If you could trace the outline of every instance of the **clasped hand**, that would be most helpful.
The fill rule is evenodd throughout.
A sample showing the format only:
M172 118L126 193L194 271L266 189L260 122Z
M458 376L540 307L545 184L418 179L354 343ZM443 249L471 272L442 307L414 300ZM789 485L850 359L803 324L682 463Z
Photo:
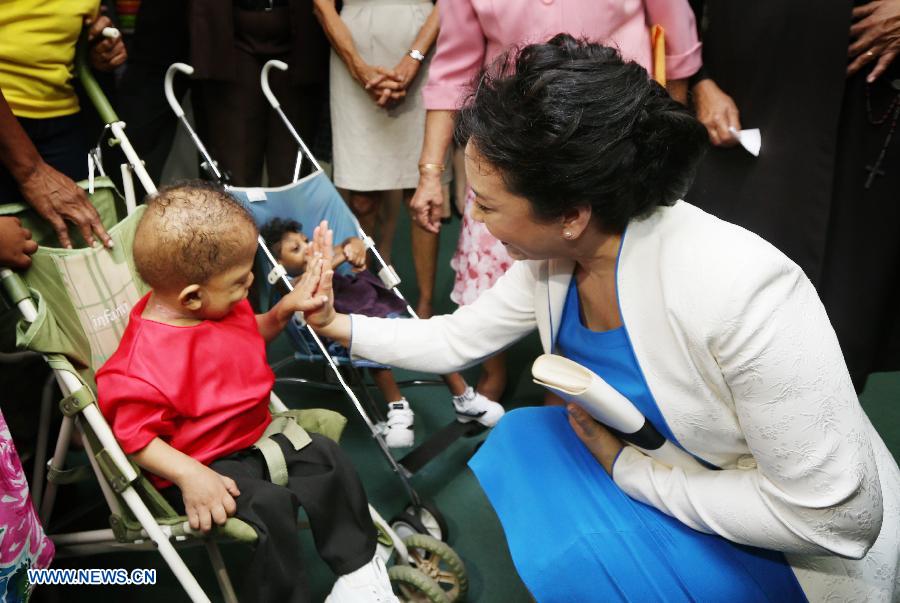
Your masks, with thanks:
M408 87L412 84L421 66L420 62L407 55L403 57L392 70L382 66L374 66L366 65L359 69L356 78L363 86L378 106L383 107L390 107L399 104L406 96Z

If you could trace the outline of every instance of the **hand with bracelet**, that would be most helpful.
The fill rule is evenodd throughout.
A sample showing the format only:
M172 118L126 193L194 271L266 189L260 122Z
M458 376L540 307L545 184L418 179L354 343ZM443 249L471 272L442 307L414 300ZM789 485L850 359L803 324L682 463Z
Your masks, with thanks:
M392 99L396 100L405 96L405 87L399 83L397 74L393 70L382 66L369 64L361 55L354 44L352 35L336 10L335 0L313 0L313 10L336 54L346 66L352 78L367 91L372 100L380 106L386 106ZM371 83L378 81L377 86Z
M426 230L436 234L440 230L443 207L443 188L442 177L445 167L443 163L419 162L418 167L420 176L418 185L414 195L410 202L410 208L411 214L417 224Z
M395 105L402 101L406 94L407 89L411 86L420 71L426 55L434 43L439 29L439 12L434 7L411 44L411 46L389 74L386 69L377 77L367 82L366 86L367 90L374 89L380 91L378 104L382 106Z

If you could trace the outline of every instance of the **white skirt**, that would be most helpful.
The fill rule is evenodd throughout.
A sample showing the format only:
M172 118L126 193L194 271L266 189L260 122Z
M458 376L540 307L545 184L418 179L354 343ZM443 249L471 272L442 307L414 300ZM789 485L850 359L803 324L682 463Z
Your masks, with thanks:
M343 62L333 50L330 62L330 100L333 141L334 181L337 186L354 191L373 191L415 188L418 182L418 163L424 135L425 110L421 90L427 79L428 59L422 65L404 100L394 108L386 109L377 106L366 91L352 77ZM430 0L345 0L341 17L351 32L354 44L362 59L371 65L393 68L407 53L434 6Z

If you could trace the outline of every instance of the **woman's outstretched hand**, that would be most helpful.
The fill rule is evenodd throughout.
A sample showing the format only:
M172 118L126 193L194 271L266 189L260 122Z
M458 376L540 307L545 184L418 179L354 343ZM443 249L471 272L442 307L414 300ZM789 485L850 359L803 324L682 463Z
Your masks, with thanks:
M578 437L612 477L613 465L618 455L625 445L604 426L592 418L589 414L576 404L569 403L567 407L569 422Z
M309 264L303 275L294 281L293 290L282 298L274 309L279 312L278 320L285 324L292 314L300 312L306 314L320 310L328 301L322 294L318 293L319 285L324 271L330 270L330 266L325 266L320 258L315 258Z
M317 310L306 313L306 321L315 329L321 329L330 325L336 317L332 280L334 272L331 267L333 252L333 232L328 226L328 222L323 220L314 230L310 248L311 256L310 262L304 277L308 275L307 290L310 297L321 300L322 304Z

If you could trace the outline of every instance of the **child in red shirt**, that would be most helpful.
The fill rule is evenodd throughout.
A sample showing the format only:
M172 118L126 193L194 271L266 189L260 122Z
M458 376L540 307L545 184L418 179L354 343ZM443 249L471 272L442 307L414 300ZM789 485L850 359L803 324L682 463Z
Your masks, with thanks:
M191 527L205 531L234 515L252 525L259 535L255 553L247 572L242 601L307 601L309 597L302 569L296 523L299 505L305 507L320 555L339 577L327 601L395 601L383 563L375 554L376 536L364 491L355 471L336 443L315 433L298 443L281 434L272 436L283 454L288 473L286 486L272 483L263 454L253 447L271 421L268 404L274 377L266 362L265 343L276 336L295 312L316 310L322 302L310 295L323 270L323 261L315 259L295 290L264 315L254 315L245 297L252 282L257 232L250 215L222 189L204 182L166 187L151 199L135 234L134 259L137 270L152 291L135 305L118 350L96 374L100 407L124 449L150 476L159 487L177 486ZM163 493L178 502L174 487Z

